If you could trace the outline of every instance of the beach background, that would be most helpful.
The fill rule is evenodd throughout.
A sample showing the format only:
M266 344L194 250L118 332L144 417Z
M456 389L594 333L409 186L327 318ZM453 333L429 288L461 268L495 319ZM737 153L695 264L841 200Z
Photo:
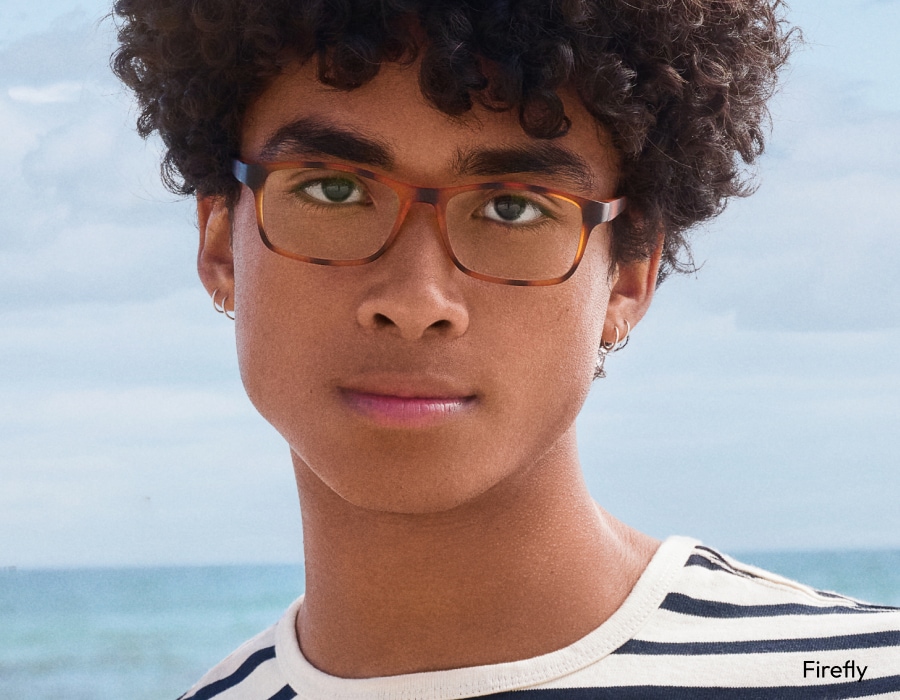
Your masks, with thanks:
M303 589L301 522L287 447L248 403L239 380L232 324L214 312L195 275L196 235L192 202L167 193L158 182L159 141L134 135L135 107L107 69L115 32L108 0L0 2L0 444L0 699L175 698L215 662L272 622ZM877 603L900 604L900 468L900 352L900 83L899 0L791 0L789 16L807 36L772 104L774 132L758 166L760 188L695 235L698 275L667 280L626 349L607 360L608 378L596 383L578 420L580 458L594 499L622 520L656 537L688 534L741 559L808 583Z

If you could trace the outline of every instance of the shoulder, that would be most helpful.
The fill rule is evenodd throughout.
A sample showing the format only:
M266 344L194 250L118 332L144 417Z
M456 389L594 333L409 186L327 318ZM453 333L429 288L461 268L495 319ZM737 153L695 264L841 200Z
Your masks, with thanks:
M714 687L768 689L789 694L824 685L852 686L856 697L900 690L900 609L866 603L834 593L820 591L778 575L739 562L699 543L693 548L658 607L639 631L611 655L612 665L640 673L653 684L683 686L694 689Z
M246 642L209 671L187 692L177 700L207 700L214 697L223 700L287 700L295 695L285 680L276 656L276 624Z
M688 616L711 619L745 619L797 617L824 618L835 626L837 618L857 621L851 624L866 625L865 620L896 621L900 618L900 609L884 605L866 603L837 593L822 591L756 567L742 563L711 548L697 544L688 557L683 568L660 607L665 610Z

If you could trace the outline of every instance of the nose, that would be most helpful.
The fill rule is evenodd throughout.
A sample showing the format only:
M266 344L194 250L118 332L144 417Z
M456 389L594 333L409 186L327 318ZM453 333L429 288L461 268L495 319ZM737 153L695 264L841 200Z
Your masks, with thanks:
M434 206L423 203L415 203L410 207L390 248L375 261L365 266L372 279L357 309L357 319L360 325L371 331L391 332L406 340L417 340L429 335L451 338L461 336L468 328L469 312L458 283L468 278L455 267L441 240Z

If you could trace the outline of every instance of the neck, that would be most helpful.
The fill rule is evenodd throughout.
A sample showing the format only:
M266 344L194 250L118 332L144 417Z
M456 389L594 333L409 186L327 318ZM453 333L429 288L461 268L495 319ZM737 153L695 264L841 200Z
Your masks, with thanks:
M622 604L659 543L622 525L597 507L588 493L579 468L573 435L570 443L531 468L511 476L474 501L445 512L413 515L379 512L355 507L327 487L301 459L294 455L303 519L307 593L296 623L303 655L317 668L334 676L364 678L499 663L532 657L568 646L600 625Z

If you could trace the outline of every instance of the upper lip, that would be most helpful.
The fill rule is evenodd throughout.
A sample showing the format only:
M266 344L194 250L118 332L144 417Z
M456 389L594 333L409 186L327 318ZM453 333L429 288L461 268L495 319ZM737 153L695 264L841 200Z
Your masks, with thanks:
M457 381L435 375L392 372L366 373L339 384L339 388L344 391L359 393L406 398L433 399L452 399L469 398L475 396L476 392Z

